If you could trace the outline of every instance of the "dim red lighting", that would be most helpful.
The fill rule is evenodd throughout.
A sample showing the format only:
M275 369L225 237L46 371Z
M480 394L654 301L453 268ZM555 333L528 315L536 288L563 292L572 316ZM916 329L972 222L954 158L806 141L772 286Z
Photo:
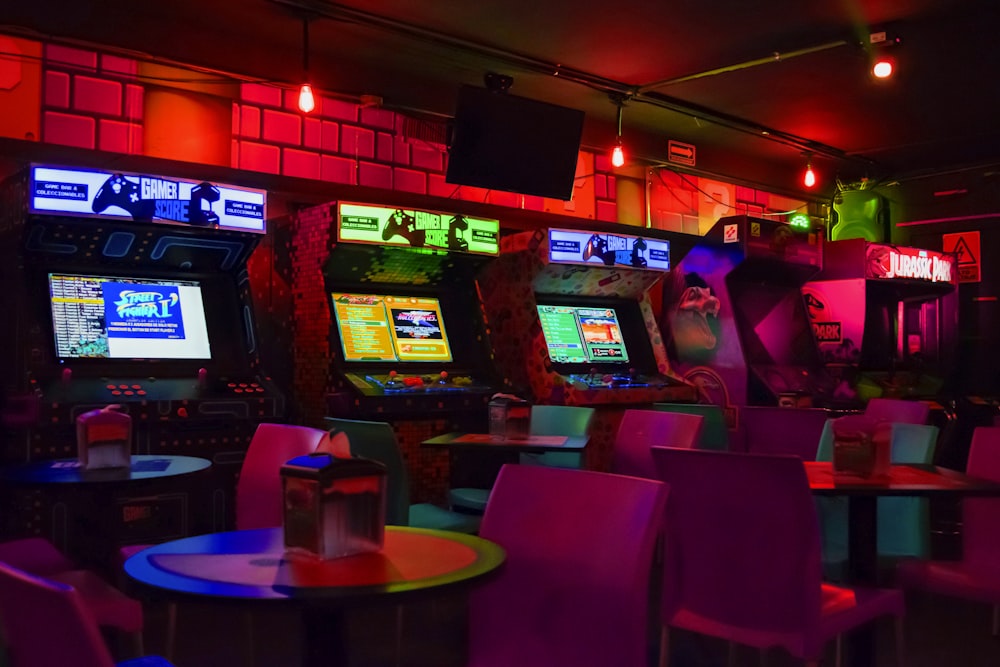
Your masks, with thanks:
M892 76L894 69L894 64L892 59L885 57L881 57L874 62L871 70L874 77L878 79L886 79Z
M625 157L623 148L620 142L615 145L612 151L611 158L611 162L614 167L622 167L625 162Z
M815 186L817 181L817 177L810 164L808 164L805 172L803 178L803 183L807 188L811 188Z
M302 84L299 92L298 105L300 110L305 113L309 113L315 109L315 101L313 92L309 84Z

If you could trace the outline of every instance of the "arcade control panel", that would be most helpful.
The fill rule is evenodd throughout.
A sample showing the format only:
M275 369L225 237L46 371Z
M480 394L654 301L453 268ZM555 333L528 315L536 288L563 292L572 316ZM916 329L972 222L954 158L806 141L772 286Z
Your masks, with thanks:
M494 388L480 382L468 375L452 375L445 371L435 374L400 374L394 370L386 374L366 373L346 373L345 377L361 395L372 397L402 394L406 395L432 393L492 393Z
M589 389L640 388L663 388L677 386L680 382L661 375L645 375L632 369L626 372L605 373L595 370L588 373L577 373L565 375L566 381L575 388L584 390Z
M194 377L123 377L103 376L99 377L74 375L72 370L64 369L60 378L48 383L39 383L38 388L45 401L54 403L113 402L196 400L235 398L255 399L273 395L273 389L268 381L258 377L213 377L203 368Z

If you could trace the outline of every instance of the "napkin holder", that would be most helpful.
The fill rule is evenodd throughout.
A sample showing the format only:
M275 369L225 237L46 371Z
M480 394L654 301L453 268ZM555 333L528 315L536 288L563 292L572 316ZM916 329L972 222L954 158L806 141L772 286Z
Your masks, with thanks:
M343 458L324 453L315 453L290 459L279 469L282 481L284 545L289 552L306 554L323 559L333 559L362 553L379 551L383 547L386 504L386 467L378 461L360 458Z
M82 468L86 470L109 468L128 468L131 464L131 449L132 421L129 415L120 411L122 406L115 404L96 410L85 412L76 418L76 430L78 459Z
M530 435L531 405L528 401L509 394L496 394L491 399L488 406L489 424L489 435L513 439L525 439Z
M833 468L835 476L870 478L888 474L891 463L891 423L860 415L850 415L833 420L834 441L833 446Z

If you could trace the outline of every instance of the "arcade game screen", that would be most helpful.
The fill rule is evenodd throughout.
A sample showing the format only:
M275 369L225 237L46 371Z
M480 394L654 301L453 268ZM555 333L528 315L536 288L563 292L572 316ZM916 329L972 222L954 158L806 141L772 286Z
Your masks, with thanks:
M48 277L53 330L57 356L61 359L207 360L212 358L202 292L200 283L192 280L160 280L90 275L78 275L50 273Z
M574 363L605 363L610 362L627 363L629 358L615 308L560 305L539 305L537 309L550 360L557 364Z
M440 300L429 296L406 296L379 294L353 294L333 292L331 296L345 362L425 362L448 363L453 361L451 348L444 324Z

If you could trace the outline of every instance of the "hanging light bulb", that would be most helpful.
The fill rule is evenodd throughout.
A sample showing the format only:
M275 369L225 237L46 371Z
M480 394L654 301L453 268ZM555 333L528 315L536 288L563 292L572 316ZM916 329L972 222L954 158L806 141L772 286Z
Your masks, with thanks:
M315 99L311 85L308 83L309 79L309 18L303 18L303 74L305 81L299 89L298 106L303 113L309 113L315 109Z
M616 143L611 152L611 163L615 168L622 167L625 163L625 156L622 141L622 120L624 99L618 98L613 98L617 105L617 134Z
M611 164L615 167L622 167L625 162L625 157L623 148L620 137L612 150L611 157Z
M808 160L806 169L803 176L803 183L805 187L810 188L814 187L816 185L817 179L816 175L811 166L811 160Z
M315 98L311 87L308 83L304 83L300 86L298 101L299 110L305 113L309 113L315 109Z

